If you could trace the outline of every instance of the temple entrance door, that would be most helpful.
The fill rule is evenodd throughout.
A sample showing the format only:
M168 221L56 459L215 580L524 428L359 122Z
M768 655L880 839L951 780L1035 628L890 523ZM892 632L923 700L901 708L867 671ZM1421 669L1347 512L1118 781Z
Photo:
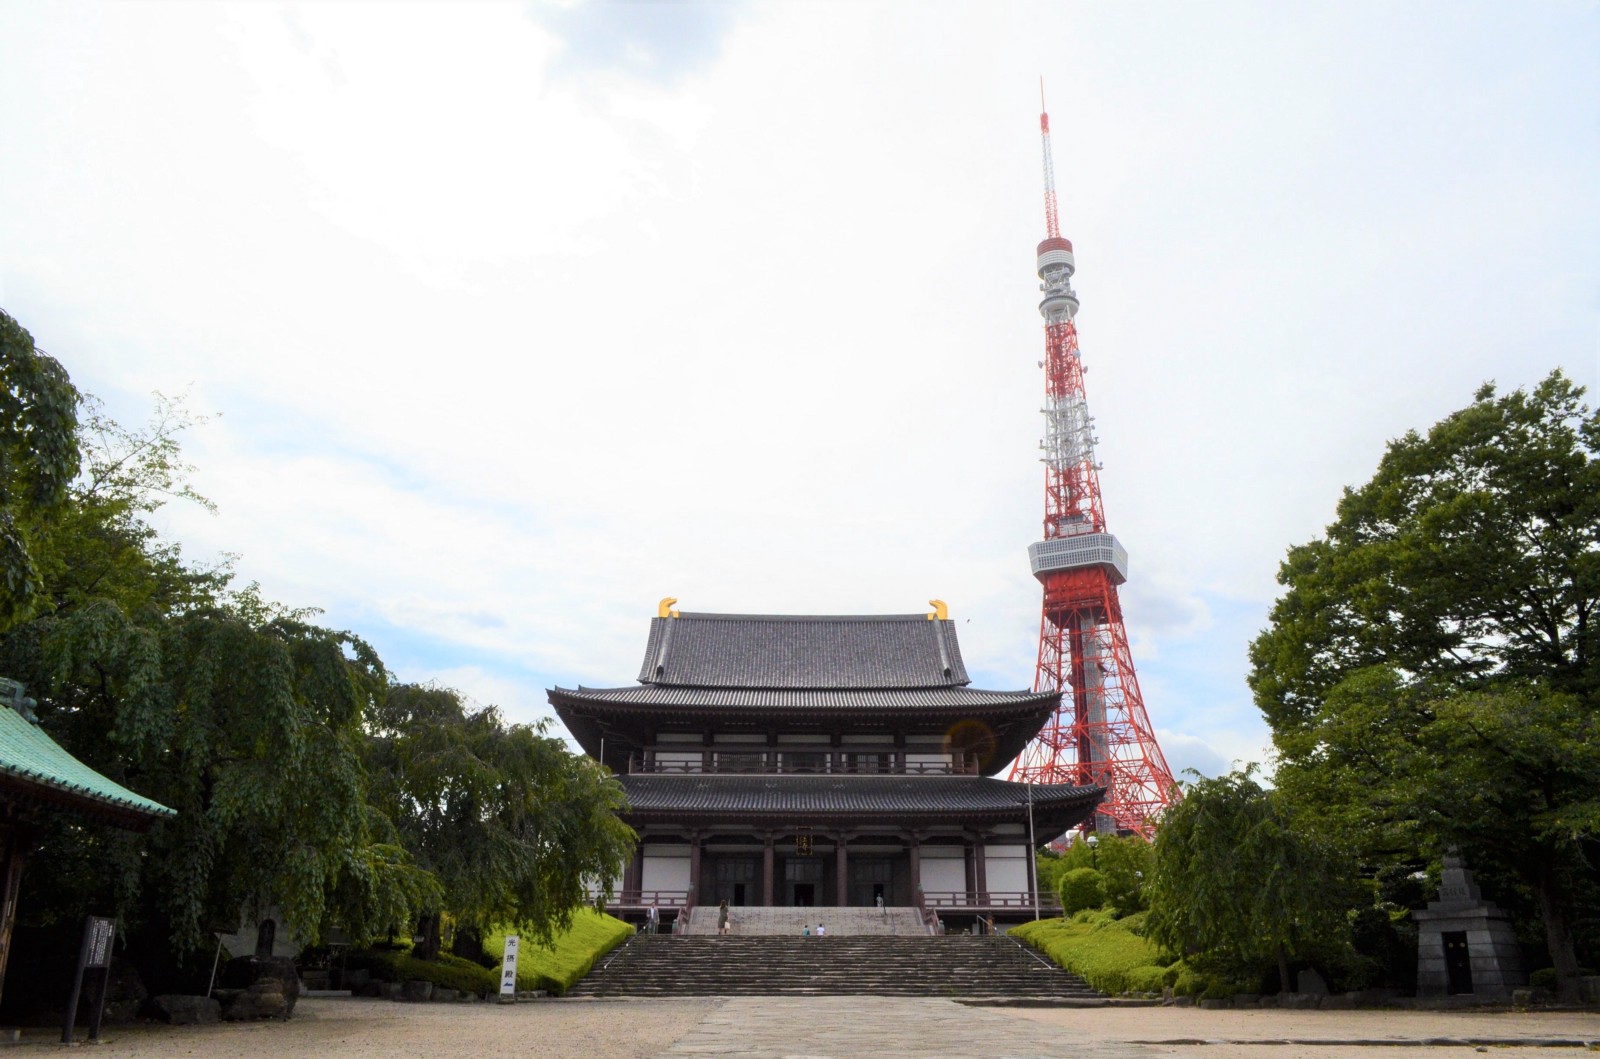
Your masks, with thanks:
M893 891L893 858L881 856L858 856L850 859L847 865L849 880L848 903L853 906L875 907L878 897L882 897L885 905L890 904Z
M823 858L812 856L796 856L784 857L781 868L781 885L775 894L775 901L781 905L796 906L815 906L823 892Z
M750 903L750 896L756 892L759 876L760 864L758 855L734 854L717 854L711 863L712 905L726 900L730 906L742 906Z

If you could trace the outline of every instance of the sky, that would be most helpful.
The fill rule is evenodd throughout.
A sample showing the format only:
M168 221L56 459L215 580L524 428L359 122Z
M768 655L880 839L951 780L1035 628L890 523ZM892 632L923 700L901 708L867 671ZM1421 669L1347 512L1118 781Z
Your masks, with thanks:
M159 392L209 418L183 437L194 487L218 506L168 505L159 524L197 562L234 554L238 581L368 639L400 680L441 682L522 722L551 716L545 688L631 684L659 598L702 613L910 614L947 600L975 686L1011 690L1032 685L1041 602L1025 551L1041 532L1043 339L1032 254L1044 231L1038 115L1041 76L1051 116L1062 231L1076 246L1079 332L1109 526L1131 553L1122 600L1143 699L1171 768L1211 774L1267 756L1270 738L1246 686L1248 643L1266 624L1284 551L1323 532L1343 489L1369 479L1388 441L1469 403L1480 383L1529 387L1556 368L1600 394L1600 7L1592 2L1091 3L11 3L0 5L0 303L122 423L145 422Z

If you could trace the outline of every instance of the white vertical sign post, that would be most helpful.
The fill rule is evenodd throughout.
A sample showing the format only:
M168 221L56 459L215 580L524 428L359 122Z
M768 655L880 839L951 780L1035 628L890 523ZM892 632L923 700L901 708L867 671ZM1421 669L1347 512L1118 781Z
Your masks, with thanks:
M503 1003L515 1001L519 937L515 935L508 935L505 940L500 989L500 998Z

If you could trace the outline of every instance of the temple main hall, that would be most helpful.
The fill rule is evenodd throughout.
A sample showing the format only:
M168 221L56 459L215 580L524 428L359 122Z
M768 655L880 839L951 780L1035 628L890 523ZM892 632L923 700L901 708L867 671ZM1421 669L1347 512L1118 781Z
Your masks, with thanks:
M1088 819L1105 794L1101 786L1032 785L995 779L1058 708L1060 693L972 689L952 622L941 602L933 612L875 616L810 616L679 613L665 600L652 624L635 686L549 690L549 702L582 748L617 774L629 800L623 819L640 835L636 854L614 887L613 912L637 915L653 905L669 919L699 905L917 907L931 924L1016 921L1054 907L1052 895L1036 893L1033 848Z

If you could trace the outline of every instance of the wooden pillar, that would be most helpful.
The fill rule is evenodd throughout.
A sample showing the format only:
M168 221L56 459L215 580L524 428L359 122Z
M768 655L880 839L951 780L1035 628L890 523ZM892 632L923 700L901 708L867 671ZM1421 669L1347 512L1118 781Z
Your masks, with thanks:
M625 893L642 891L643 836L641 836L625 870L622 882L622 889Z
M985 844L981 833L974 838L973 847L975 887L979 894L978 901L988 903L985 895L987 890Z
M836 904L842 908L849 905L846 835L842 831L837 834L835 845L836 853L837 883L837 897Z
M921 868L921 833L913 832L910 837L909 853L910 867L910 880L914 902L917 895L922 891Z
M775 888L775 863L774 836L773 832L769 831L765 833L765 839L763 855L763 906L770 907L774 906Z
M904 774L906 767L906 756L905 749L906 739L903 731L897 731L894 735L893 771L900 774Z
M5 825L0 833L0 874L4 876L0 883L0 989L3 989L17 910L17 900L21 881L28 854L32 846L32 835L25 827Z
M700 831L693 831L691 835L689 878L690 898L691 902L697 905L700 899L701 849L701 835Z

